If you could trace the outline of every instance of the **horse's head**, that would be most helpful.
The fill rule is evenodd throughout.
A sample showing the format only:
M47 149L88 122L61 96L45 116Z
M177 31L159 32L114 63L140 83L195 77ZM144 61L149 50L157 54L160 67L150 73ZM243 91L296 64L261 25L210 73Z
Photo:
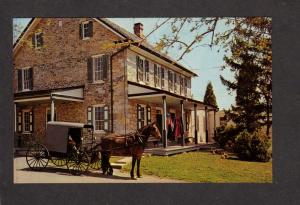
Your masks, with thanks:
M156 124L156 122L154 122L149 125L150 133L149 135L157 139L160 139L162 137L160 132Z

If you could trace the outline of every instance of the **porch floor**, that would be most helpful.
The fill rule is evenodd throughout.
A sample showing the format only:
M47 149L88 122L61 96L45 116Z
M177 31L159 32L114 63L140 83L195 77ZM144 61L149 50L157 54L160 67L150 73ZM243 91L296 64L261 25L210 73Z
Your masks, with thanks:
M161 147L149 148L145 149L145 153L152 154L150 155L166 156L183 153L186 152L204 150L202 151L207 151L216 148L216 145L217 144L209 142L211 143L207 143L193 144L191 143L184 146L178 145L169 146L166 148Z

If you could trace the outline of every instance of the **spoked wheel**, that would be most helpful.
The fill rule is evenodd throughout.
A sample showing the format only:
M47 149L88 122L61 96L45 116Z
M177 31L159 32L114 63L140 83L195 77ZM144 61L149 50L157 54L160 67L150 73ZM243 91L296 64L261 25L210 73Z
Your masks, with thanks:
M31 169L35 171L39 171L43 169L48 165L49 159L49 153L47 149L44 145L40 144L34 144L28 148L26 155L26 161L28 165L30 168Z
M68 167L70 173L74 175L78 175L88 170L90 163L89 158L86 152L78 151L72 151L69 155L67 163L67 167Z
M67 163L67 159L64 157L51 157L51 162L55 165L59 167L65 166Z
M101 161L100 163L101 157L101 153L99 152L93 152L91 158L90 164L90 168L91 168L95 170L100 170L101 168Z

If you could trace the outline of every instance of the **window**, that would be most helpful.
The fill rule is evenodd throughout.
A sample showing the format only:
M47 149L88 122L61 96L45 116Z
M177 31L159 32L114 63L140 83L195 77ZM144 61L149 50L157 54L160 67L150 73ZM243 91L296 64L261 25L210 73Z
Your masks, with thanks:
M155 87L160 87L161 83L161 74L160 67L156 64L154 64L154 79L155 83L154 81Z
M145 80L148 84L149 83L149 79L150 81L149 76L149 61L147 60L144 61L145 67Z
M80 24L80 38L83 40L88 39L93 36L93 22L91 21L87 21Z
M173 72L169 70L168 73L168 85L169 91L173 91L174 84L173 77Z
M106 56L102 55L104 56L96 57L94 59L94 82L105 80L107 77L107 71L108 65L106 64L108 64Z
M25 68L23 69L18 69L18 90L21 91L27 91L32 90L33 84L33 69L31 68Z
M161 68L161 87L164 88L165 86L165 70L162 66Z
M21 120L22 120L23 124L22 122L22 128L20 127L19 131L23 131L23 133L28 133L33 132L33 112L30 110L22 110L22 119L19 119L18 117L18 121ZM17 123L20 124L20 122Z
M151 122L151 108L148 106L142 105L138 104L137 107L137 129L139 129L145 126L147 124L145 123L150 124Z
M188 81L187 78L184 78L184 95L187 95L187 85Z
M95 106L94 109L94 127L95 131L108 131L109 127L108 114L108 106Z
M177 93L178 93L179 87L179 77L177 73L174 73L174 92Z
M43 46L43 33L35 33L34 35L33 33L32 40L32 46L35 48L39 48Z
M136 58L137 74L137 82L143 82L144 80L144 61L141 57L137 56Z
M185 95L184 92L184 77L182 76L180 76L180 93L181 95Z

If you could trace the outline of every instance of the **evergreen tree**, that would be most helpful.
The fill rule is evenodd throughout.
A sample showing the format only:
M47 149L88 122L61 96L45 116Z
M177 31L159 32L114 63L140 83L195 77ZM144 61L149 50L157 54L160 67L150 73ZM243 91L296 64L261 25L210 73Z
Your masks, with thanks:
M206 88L205 97L204 95L204 100L203 100L205 104L213 105L214 106L218 107L217 104L215 95L213 90L213 86L212 86L211 82L209 82Z

